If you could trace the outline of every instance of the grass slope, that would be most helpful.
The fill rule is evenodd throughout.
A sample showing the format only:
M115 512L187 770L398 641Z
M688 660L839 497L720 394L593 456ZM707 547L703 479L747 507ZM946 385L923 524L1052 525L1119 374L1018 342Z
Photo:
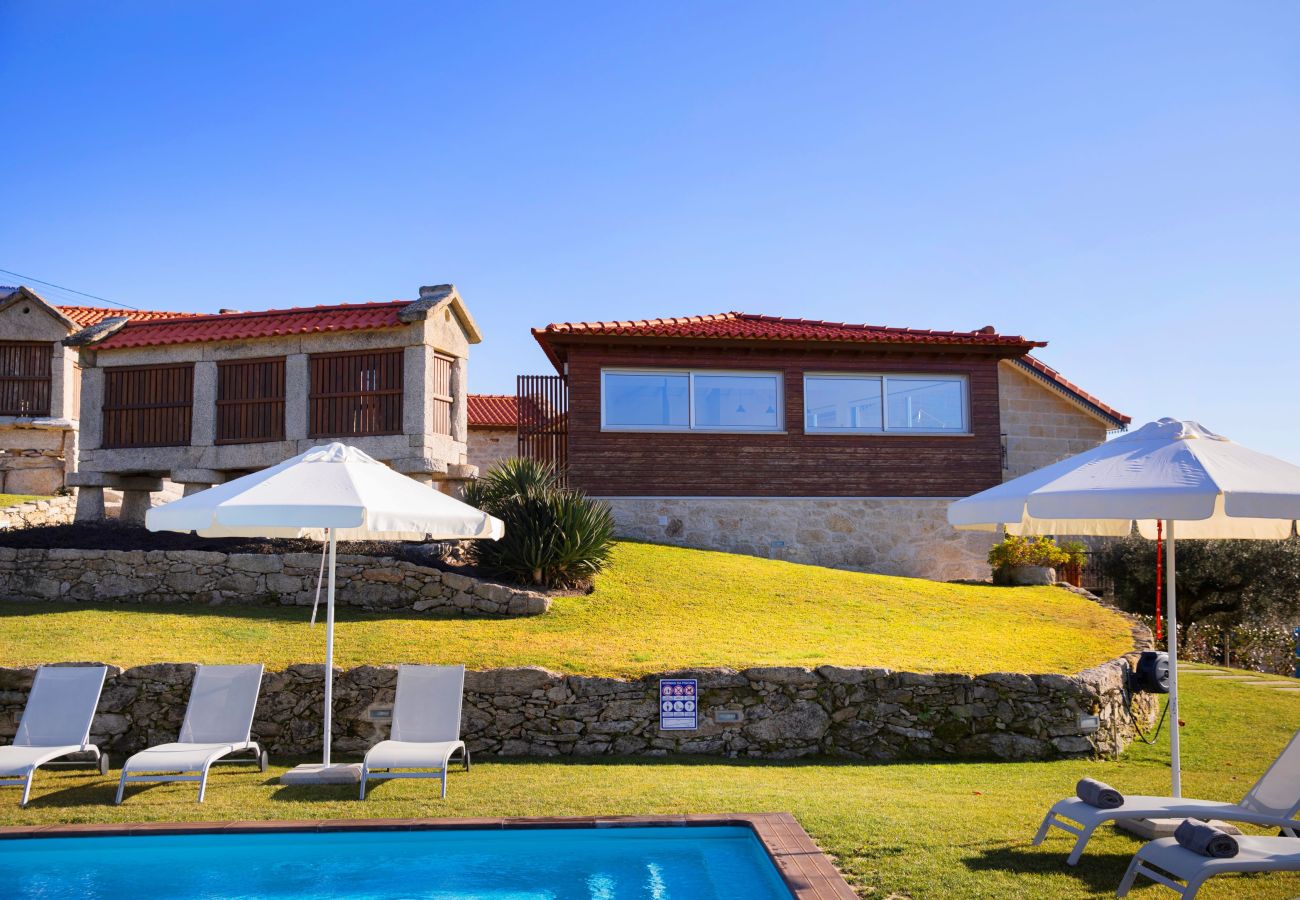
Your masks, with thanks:
M0 493L0 508L17 505L30 500L52 499L48 497L39 495L27 495Z
M1075 672L1130 650L1129 626L1121 616L1056 587L1009 589L877 576L736 555L623 542L592 594L557 598L549 614L524 620L437 618L419 614L379 615L342 611L337 628L336 664L413 662L463 663L472 668L535 664L568 673L628 676L690 666L819 665L868 665L923 672ZM94 660L126 665L161 661L262 662L273 668L321 659L323 630L309 628L304 608L192 607L0 603L0 665L30 664L55 660Z
M39 773L30 808L20 811L15 790L0 791L0 824L79 822L450 816L508 816L790 811L837 862L863 898L1042 898L1060 900L1110 897L1139 842L1108 828L1100 829L1078 868L1063 864L1072 839L1058 831L1039 849L1028 845L1045 809L1084 775L1095 775L1130 793L1166 794L1169 786L1167 739L1163 734L1157 747L1135 746L1121 762L851 764L839 762L764 763L693 760L476 762L472 773L453 772L447 802L437 800L434 784L395 780L374 788L365 803L354 800L354 788L283 788L274 782L285 760L265 776L245 767L217 768L203 806L196 804L193 784L132 789L123 807L110 806L115 781L65 769ZM1184 794L1211 799L1237 801L1300 725L1300 696L1241 684L1184 677ZM1300 895L1300 875L1217 878L1199 895L1207 900L1269 900ZM1132 895L1156 900L1171 894L1147 885Z

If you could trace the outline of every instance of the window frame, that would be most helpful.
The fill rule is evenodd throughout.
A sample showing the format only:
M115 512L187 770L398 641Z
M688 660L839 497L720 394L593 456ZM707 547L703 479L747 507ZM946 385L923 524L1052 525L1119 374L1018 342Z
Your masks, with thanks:
M891 372L873 371L852 372L838 371L804 371L803 376L803 425L805 434L821 436L934 437L972 437L969 376L963 373L929 373L921 371ZM962 392L962 430L932 429L890 428L888 420L888 383L890 379L907 380L955 381L960 384ZM817 427L809 425L808 382L810 378L855 380L880 379L880 391L881 427L876 429Z
M615 367L601 367L600 374L600 423L602 432L661 433L749 434L762 435L785 434L785 379L782 371L763 369L728 369L665 367ZM607 424L606 405L606 377L610 374L621 375L686 376L688 380L687 405L687 425L628 426ZM774 404L777 420L775 427L696 426L695 398L695 381L697 376L753 376L775 378L777 399Z

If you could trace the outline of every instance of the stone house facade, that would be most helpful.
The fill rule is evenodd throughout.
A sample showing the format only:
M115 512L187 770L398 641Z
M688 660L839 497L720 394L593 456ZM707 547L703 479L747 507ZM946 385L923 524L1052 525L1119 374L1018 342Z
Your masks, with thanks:
M77 466L80 374L76 351L61 343L68 336L111 317L140 321L184 314L79 306L56 306L25 286L0 288L0 493L52 495L64 487Z
M342 439L407 475L450 491L477 472L467 461L467 402L468 352L482 337L454 285L422 287L417 300L215 314L142 322L110 318L66 338L65 344L77 350L82 371L79 468L68 482L78 487L78 521L101 519L105 488L123 491L122 520L140 521L165 478L183 485L187 494L274 464L329 440Z
M878 327L733 313L621 322L559 323L533 332L567 388L565 467L571 484L609 502L624 537L880 573L941 579L986 577L990 534L957 532L946 523L947 503L1095 445L1130 419L1091 396L1030 354L1045 343L985 328L967 332Z
M501 461L518 455L517 397L510 395L470 394L468 398L468 461L482 473Z

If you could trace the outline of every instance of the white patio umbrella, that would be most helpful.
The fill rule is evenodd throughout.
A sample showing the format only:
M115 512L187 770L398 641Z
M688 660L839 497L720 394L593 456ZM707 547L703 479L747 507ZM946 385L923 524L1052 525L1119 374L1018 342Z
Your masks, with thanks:
M1156 537L1156 520L1167 521L1170 690L1169 709L1173 796L1181 796L1178 707L1175 531L1179 537L1199 539L1286 539L1300 516L1300 467L1249 449L1192 422L1163 418L1083 453L950 504L948 521L959 529L1003 529L1012 534L1067 534L1091 536L1125 536L1136 522L1140 533L1149 538Z
M336 442L313 449L271 467L149 510L145 526L152 531L196 532L203 537L307 538L327 541L329 567L326 606L326 653L323 754L324 769L330 766L336 546L338 540L423 540L498 539L505 533L502 521L399 473L354 447Z

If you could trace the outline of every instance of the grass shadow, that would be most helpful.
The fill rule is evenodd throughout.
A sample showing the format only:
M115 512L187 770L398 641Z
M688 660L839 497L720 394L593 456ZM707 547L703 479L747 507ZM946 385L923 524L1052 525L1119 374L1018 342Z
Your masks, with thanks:
M974 872L998 871L1017 876L1034 875L1070 875L1096 893L1110 894L1117 888L1132 857L1131 853L1104 852L1086 854L1075 867L1067 866L1065 859L1070 844L1063 844L1061 848L1051 848L1051 851L1015 846L992 847L981 850L976 856L963 858L963 864Z

